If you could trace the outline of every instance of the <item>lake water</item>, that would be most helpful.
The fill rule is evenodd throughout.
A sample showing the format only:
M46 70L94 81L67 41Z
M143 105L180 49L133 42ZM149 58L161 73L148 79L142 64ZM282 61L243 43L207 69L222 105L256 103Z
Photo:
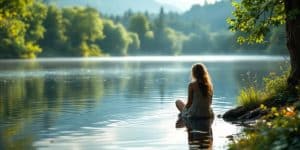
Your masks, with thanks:
M214 86L213 108L215 115L222 114L227 110L236 106L236 97L239 90L247 83L248 75L255 76L260 81L261 77L266 75L270 72L278 72L285 58L280 56L276 57L266 56L198 56L190 57L136 57L96 58L82 59L78 58L66 59L9 60L0 60L0 149L113 149L119 150L126 149L130 150L135 149L187 149L196 147L202 143L192 143L192 138L197 139L197 132L192 132L186 127L176 128L176 124L178 112L174 104L176 99L185 99L187 95L187 86L190 80L190 73L191 65L197 62L205 63L211 75ZM225 122L221 119L216 117L211 125L210 140L212 149L225 149L228 142L227 136L240 132L240 127Z

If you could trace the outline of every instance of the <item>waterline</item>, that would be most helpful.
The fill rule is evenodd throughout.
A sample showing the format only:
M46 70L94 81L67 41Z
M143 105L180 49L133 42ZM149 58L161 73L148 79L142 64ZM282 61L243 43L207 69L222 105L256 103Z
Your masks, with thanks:
M17 62L15 61L21 62L28 61L49 62L74 62L88 60L86 61L103 62L119 62L123 61L132 62L138 61L143 62L193 62L197 61L202 62L223 62L244 61L278 61L289 60L289 56L281 56L275 55L277 56L267 55L252 55L248 56L242 55L199 55L197 56L131 56L109 57L100 57L78 58L40 58L32 60L12 59L10 59L0 60L0 64L2 62Z

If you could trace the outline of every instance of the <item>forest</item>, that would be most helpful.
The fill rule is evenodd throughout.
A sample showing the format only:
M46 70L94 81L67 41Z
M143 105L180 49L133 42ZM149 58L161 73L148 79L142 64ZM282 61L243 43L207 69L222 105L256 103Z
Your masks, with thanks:
M0 11L0 58L25 58L48 57L78 57L101 56L155 55L189 55L212 54L253 54L257 53L264 54L284 54L287 52L284 40L284 27L274 28L268 36L269 41L265 41L261 44L247 45L248 44L241 45L236 42L236 38L242 33L237 32L235 33L230 32L226 23L226 18L230 16L233 9L230 2L226 1L222 1L212 5L195 5L189 10L183 13L173 12L165 12L163 7L156 13L127 11L122 14L105 14L95 8L88 6L73 6L61 7L47 1L29 0L26 4L24 1L18 0L14 4L6 1L0 2L3 7Z

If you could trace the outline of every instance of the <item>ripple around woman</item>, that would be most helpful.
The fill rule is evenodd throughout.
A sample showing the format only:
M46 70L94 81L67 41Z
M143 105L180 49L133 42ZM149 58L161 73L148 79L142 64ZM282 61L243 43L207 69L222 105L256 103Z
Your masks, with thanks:
M192 67L192 71L191 73L192 77L192 81L188 87L188 99L186 105L183 101L179 100L176 101L176 106L180 112L179 117L176 123L176 128L187 126L189 144L191 149L196 148L211 148L212 142L212 132L211 125L214 119L214 115L211 106L212 102L213 90L213 86L211 82L210 76L204 64L194 64Z
M204 149L208 150L212 149L213 141L213 134L211 125L212 125L214 118L202 118L198 119L188 118L179 117L177 121L176 122L176 128L182 128L185 126L186 126L188 135L188 142L190 149L190 150L194 150Z

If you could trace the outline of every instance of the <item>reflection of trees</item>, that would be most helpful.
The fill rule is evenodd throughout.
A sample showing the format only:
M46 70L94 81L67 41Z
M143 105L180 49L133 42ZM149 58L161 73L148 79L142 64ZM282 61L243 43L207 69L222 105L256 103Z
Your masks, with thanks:
M33 62L9 63L0 69L8 72L13 71L10 75L0 76L0 149L32 149L32 142L39 138L38 131L47 130L55 125L56 122L65 111L74 111L75 112L92 108L100 101L103 95L110 96L118 96L122 102L121 98L137 100L141 102L153 102L152 100L163 102L164 98L173 93L167 93L173 88L181 90L186 94L186 88L190 71L191 64L157 62L153 63L143 62L113 62L82 61L78 62L74 61L67 62L41 62L31 61ZM177 71L183 68L187 71ZM179 96L183 93L175 93ZM106 99L110 101L115 99Z
M159 74L158 78L162 80L159 80L158 87L159 85L159 93L161 102L162 102L164 97L165 97L165 93L166 85L167 80L164 80L164 74Z
M28 65L20 64L18 65L17 69L20 70L20 77L16 78L12 78L8 77L0 80L5 82L0 83L0 122L8 123L7 127L1 125L0 132L1 130L0 139L0 149L18 149L31 148L31 142L33 141L34 135L30 135L29 137L19 137L22 133L27 132L25 123L32 122L32 116L34 115L34 111L32 107L37 104L31 101L41 101L40 97L43 97L44 87L43 78L33 77L27 80L24 76L26 70L30 71L35 68L41 67L38 64L29 62Z
M48 68L37 62L27 62L25 63L11 64L10 63L12 70L17 70L17 76L14 71L11 76L4 76L0 77L0 149L32 149L32 143L38 135L34 134L41 128L46 130L51 127L59 115L67 108L73 110L75 110L93 107L101 98L103 94L103 80L101 76L91 76L78 78L78 75L55 75L40 74L41 72L46 70ZM88 67L89 64L80 64L80 67Z

